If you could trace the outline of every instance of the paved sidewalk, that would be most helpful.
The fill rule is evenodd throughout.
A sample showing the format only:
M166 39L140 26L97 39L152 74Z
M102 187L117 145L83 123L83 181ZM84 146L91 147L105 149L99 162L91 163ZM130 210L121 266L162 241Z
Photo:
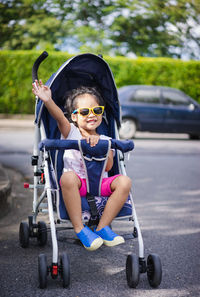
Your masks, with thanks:
M1 207L0 208L0 218L8 212L11 202L12 204L11 197L11 182L6 171L2 166L0 163L0 203Z
M8 115L0 114L0 129L6 130L7 129L11 129L15 128L20 129L24 128L29 129L34 129L34 115ZM8 176L6 169L0 164L0 206L1 204L0 211L0 218L6 214L12 202L11 199L11 193L12 187L11 182Z

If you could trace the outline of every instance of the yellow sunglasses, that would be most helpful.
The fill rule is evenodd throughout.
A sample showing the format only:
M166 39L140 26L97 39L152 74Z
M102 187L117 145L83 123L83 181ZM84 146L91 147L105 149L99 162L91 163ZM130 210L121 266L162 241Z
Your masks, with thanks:
M83 116L88 116L91 112L95 115L99 116L103 114L104 110L104 106L94 106L96 107L88 108L80 108L73 111L73 114L79 114Z

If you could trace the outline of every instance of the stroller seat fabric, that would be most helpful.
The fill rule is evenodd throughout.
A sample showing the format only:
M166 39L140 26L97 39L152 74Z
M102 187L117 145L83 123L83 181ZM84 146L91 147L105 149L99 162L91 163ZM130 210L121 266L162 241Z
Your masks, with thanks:
M90 147L85 140L77 141L79 140L50 140L46 139L40 143L40 148L41 150L45 147L46 150L52 150L59 149L59 152L62 152L66 149L73 149L80 150L82 158L86 172L87 190L90 195L94 196L94 198L99 218L101 216L105 207L107 201L110 197L104 197L100 196L100 187L107 159L107 156L111 147L117 148L125 152L133 149L133 143L130 141L104 140L99 140L99 144L94 147ZM57 207L58 215L61 220L70 220L66 210L61 191L59 191L59 196L57 202ZM82 217L83 221L88 221L91 217L91 206L88 202L88 197L82 197L81 201L82 203ZM131 201L129 196L127 201L122 208L117 216L118 217L124 217L132 215L132 206ZM62 164L63 167L63 162L61 158Z

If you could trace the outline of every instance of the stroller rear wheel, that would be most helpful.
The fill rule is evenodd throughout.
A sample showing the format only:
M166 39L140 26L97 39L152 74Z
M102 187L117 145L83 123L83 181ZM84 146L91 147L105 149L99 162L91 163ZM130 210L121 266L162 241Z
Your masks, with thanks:
M28 223L24 222L22 222L20 223L19 234L19 240L21 247L26 248L29 246L29 227Z
M45 254L40 254L38 258L38 265L39 281L39 287L42 289L46 288L47 284L47 276L48 270L47 263L47 259Z
M63 281L63 287L66 288L69 286L70 282L70 267L69 258L67 254L68 253L63 253L61 256L60 261L60 265L61 277Z
M38 224L38 233L37 238L40 246L44 246L47 242L47 227L45 222L41 221L39 221Z
M131 288L136 288L139 282L140 277L140 273L139 258L136 254L129 254L126 261L126 275L128 286Z
M162 270L161 261L158 255L156 254L150 254L147 259L147 275L150 286L154 288L158 287L160 285L162 278Z

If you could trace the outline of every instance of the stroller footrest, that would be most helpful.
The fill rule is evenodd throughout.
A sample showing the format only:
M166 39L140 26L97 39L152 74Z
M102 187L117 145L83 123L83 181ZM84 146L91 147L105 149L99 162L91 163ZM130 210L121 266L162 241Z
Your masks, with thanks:
M46 203L41 203L40 206L40 210L41 208L44 209L48 209L48 204Z

